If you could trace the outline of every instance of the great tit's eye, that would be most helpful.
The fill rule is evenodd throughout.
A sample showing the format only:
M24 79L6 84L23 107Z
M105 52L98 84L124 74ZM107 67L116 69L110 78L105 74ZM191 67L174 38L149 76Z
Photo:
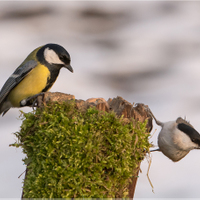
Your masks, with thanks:
M62 61L66 64L70 64L70 59L65 56L66 55L60 55L59 57L61 61Z

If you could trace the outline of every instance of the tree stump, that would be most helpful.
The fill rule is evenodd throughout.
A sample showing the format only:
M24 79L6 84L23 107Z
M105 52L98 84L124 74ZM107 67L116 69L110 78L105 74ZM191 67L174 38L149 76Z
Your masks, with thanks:
M148 134L151 131L152 127L152 120L151 116L147 113L144 107L144 104L140 103L136 104L135 106L122 98L118 96L118 97L111 99L111 98L106 101L105 99L101 98L92 98L85 100L87 101L75 99L74 95L65 94L57 92L53 93L47 92L43 94L45 95L44 96L40 96L37 98L38 102L38 105L40 108L44 106L50 102L59 102L57 103L67 102L71 100L75 100L76 108L79 110L86 110L91 107L96 107L97 109L101 111L108 112L114 111L118 117L122 117L123 115L123 120L125 121L130 119L133 118L137 121L141 122L145 122L145 120L149 120L148 121L146 126ZM134 197L134 194L137 181L137 177L139 172L139 165L136 172L136 173L133 174L132 180L129 185L129 192L127 197L132 198ZM26 171L25 180L28 173L28 168ZM24 197L24 193L22 193L22 198Z

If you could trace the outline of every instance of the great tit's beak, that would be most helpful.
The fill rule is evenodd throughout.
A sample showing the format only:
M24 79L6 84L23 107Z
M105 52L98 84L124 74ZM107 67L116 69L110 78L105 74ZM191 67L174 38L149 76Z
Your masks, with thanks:
M70 64L69 65L65 65L63 66L69 70L69 71L73 73L73 69Z

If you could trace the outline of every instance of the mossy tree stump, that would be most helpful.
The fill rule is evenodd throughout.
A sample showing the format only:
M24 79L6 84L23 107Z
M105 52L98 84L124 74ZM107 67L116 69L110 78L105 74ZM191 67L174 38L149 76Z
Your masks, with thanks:
M152 119L146 111L143 104L137 104L135 107L124 99L119 97L106 101L102 98L92 98L85 101L76 99L73 95L58 93L51 93L47 92L43 97L38 97L38 103L39 107L35 112L24 114L20 132L17 132L16 135L19 141L13 145L17 146L21 146L27 157L23 160L27 165L27 167L22 198L115 198L133 198L139 170L140 163L151 146L148 141L149 132L152 128Z

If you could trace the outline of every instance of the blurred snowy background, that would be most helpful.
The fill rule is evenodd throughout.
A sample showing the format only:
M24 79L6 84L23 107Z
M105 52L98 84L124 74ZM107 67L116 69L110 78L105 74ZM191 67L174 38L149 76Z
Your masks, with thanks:
M124 1L118 2L93 2L89 1L77 2L52 2L48 1L40 2L28 2L0 1L0 87L2 87L5 81L33 49L50 42L59 44L66 48L72 59L73 74L62 68L60 75L51 90L53 92L58 91L75 95L77 99L86 99L92 97L102 97L106 99L121 96L129 102L138 102L147 104L158 119L162 121L174 120L179 116L186 117L199 132L200 129L200 2L175 2L171 1L151 2L128 2ZM179 162L174 163L159 152L152 153L152 162L149 175L154 187L154 194L146 176L148 165L148 161L144 160L141 167L142 171L139 176L135 194L135 198L200 198L199 180L200 176L200 151L194 150ZM1 132L0 149L0 198L20 198L23 178L17 178L26 169L21 160L25 157L20 150L8 145L14 143L16 139L12 133L18 131L21 123L19 119L19 109L11 109L0 121ZM155 125L153 131L158 128L151 140L155 145L160 128ZM22 108L24 112L29 112L32 108Z

